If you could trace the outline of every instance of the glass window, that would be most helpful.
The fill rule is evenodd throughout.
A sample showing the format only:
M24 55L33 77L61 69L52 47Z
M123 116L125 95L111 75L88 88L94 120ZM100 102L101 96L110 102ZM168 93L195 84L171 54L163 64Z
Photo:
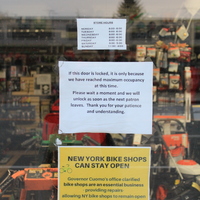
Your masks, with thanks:
M159 1L155 0L106 0L97 1L85 0L29 1L20 0L16 1L2 1L0 16L0 161L0 194L2 200L11 199L27 199L31 200L50 199L78 199L82 198L105 199L147 199L152 200L185 199L196 200L200 198L200 162L199 155L200 101L199 97L200 85L200 12L200 3L196 0ZM135 126L144 127L152 123L150 134L134 132L123 133L115 131L102 132L100 128L92 125L95 120L87 120L87 125L91 126L91 131L70 132L64 133L59 128L60 116L61 94L60 85L61 75L59 71L61 62L80 63L84 70L85 63L93 63L94 67L102 63L102 71L98 78L102 82L106 75L104 69L115 63L127 72L126 64L130 63L134 66L142 66L146 62L151 63L153 67L152 78L152 85L151 90L145 91L153 97L140 102L143 107L148 103L147 113L148 117L152 109L152 119L148 119L148 123L144 123L146 116ZM115 27L109 38L109 48L98 48L79 49L78 45L80 33L77 23L78 19L111 20L125 19L125 28ZM139 119L141 113L136 108L136 96L142 97L142 90L140 86L130 99L127 92L135 87L124 82L124 90L120 91L117 87L121 79L119 72L114 81L118 80L117 84L109 83L100 87L103 92L108 92L101 113L109 112L107 107L116 106L118 115L114 119L115 127L125 127L127 121L135 119L122 120L122 112L133 111ZM88 115L93 116L97 115L96 108L100 108L100 98L94 98L93 94L80 94L85 83L75 82L72 86L75 91L66 84L66 94L77 92L72 111L77 111L68 114L69 119L84 119L80 108L89 105ZM79 161L76 167L79 174L87 172L85 176L79 175L73 179L74 169L68 166L62 166L65 154L70 162ZM135 177L130 173L121 172L136 166L141 169L144 168L148 171L138 171L139 175ZM89 36L83 41L93 47L97 35ZM97 168L95 173L100 175L98 181L88 173L93 172L84 168ZM59 179L67 172L72 179L59 184ZM91 73L85 78L81 77L83 81L95 78ZM137 148L141 156L129 156L131 150L137 155ZM73 193L62 193L63 188L69 188ZM119 49L124 35L125 49ZM128 187L134 191L138 190L138 194L129 193ZM76 68L73 75L78 75L80 69ZM140 157L144 165L137 166ZM106 38L100 38L100 43L104 43ZM109 88L122 94L114 94ZM109 165L114 171L109 174ZM103 175L99 168L105 168ZM109 178L113 172L116 177ZM68 147L62 151L59 147ZM82 161L88 161L86 166ZM103 33L109 32L104 28ZM69 147L69 154L65 152ZM150 155L146 150L150 149ZM149 165L145 165L148 159ZM72 127L76 124L71 123Z

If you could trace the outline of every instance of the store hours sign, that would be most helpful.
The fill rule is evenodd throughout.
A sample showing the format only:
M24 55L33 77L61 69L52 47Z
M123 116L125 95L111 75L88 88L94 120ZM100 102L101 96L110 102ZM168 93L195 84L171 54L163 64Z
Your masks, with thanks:
M78 42L78 50L107 50L105 49L114 50L126 50L125 38L126 28L126 20L124 19L77 19L77 30L78 38L77 36Z
M60 92L59 133L97 132L108 133L125 133L148 134L152 134L152 88L153 84L152 80L153 74L153 66L152 62L73 62L69 62L59 61Z

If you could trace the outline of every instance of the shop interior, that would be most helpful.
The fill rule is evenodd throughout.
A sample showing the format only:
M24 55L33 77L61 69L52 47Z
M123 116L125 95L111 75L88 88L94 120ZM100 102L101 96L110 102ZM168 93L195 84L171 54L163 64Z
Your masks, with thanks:
M44 172L47 168L52 174L57 167L57 140L62 141L62 145L105 146L152 146L151 182L150 195L152 200L170 199L176 195L184 198L187 194L191 200L200 198L199 190L190 185L191 181L200 185L197 171L193 172L187 165L183 171L177 170L172 160L178 161L184 158L193 160L194 164L200 163L199 155L200 151L199 145L200 111L200 26L199 20L192 20L191 25L189 20L175 22L171 19L143 20L136 17L132 25L129 18L127 25L127 51L117 50L77 50L77 32L76 19L66 18L32 18L9 17L0 19L0 133L1 137L0 146L0 199L4 200L19 199L56 199L57 187L50 188L48 184L44 190L36 189L30 182L30 187L26 192L23 188L23 183L29 180L26 176L22 181L23 174L15 174L22 169L31 176L30 168L41 168ZM114 134L104 133L94 134L90 133L68 134L58 134L59 114L59 78L58 61L110 62L139 62L152 61L154 65L152 90L153 118L152 135L140 135L139 139L135 134ZM173 184L178 179L188 180L182 184ZM172 140L175 134L178 141ZM170 150L170 146L175 147Z

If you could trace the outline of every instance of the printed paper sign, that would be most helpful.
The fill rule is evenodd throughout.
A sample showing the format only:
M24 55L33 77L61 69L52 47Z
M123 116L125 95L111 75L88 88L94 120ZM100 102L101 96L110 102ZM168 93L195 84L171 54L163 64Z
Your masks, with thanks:
M77 19L77 28L78 50L93 50L104 49L102 50L108 49L112 49L125 50L126 48L125 40L126 26L126 20L124 19Z
M104 200L113 199L120 199L127 200L132 199L149 200L149 182L150 160L150 148L118 147L70 147L59 147L59 183L58 199L62 200L71 199L77 200L80 199L100 199Z
M69 62L59 61L60 85L60 100L59 123L59 133L97 132L108 133L127 133L148 134L152 134L152 94L153 64L150 62L99 62Z

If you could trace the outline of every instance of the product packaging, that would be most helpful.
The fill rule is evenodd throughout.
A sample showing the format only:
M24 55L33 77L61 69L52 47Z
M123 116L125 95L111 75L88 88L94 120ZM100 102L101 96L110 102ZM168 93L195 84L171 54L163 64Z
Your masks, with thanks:
M169 76L169 89L177 89L178 90L180 86L180 75L178 74L173 74L175 75L171 74Z

